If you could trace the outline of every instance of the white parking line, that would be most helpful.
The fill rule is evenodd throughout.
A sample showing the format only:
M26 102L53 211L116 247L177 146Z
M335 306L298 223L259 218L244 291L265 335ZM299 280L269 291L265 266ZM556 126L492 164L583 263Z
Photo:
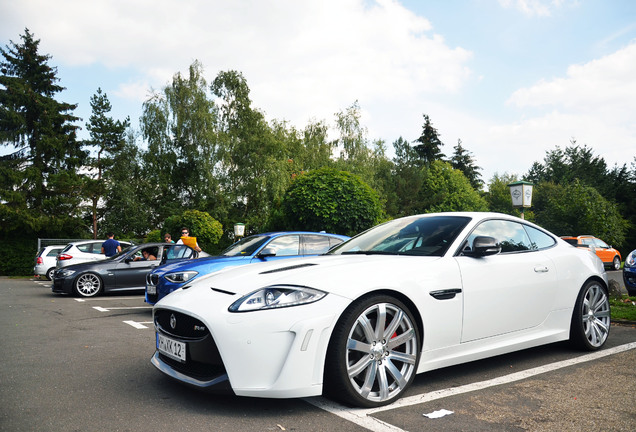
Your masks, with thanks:
M106 297L84 298L75 298L74 300L78 302L97 301L102 301L123 300L130 300L139 299L141 300L142 298L138 296L125 296L121 297Z
M152 321L148 322L137 322L129 320L127 321L122 321L125 323L137 329L145 329L150 328L144 324L153 324L153 322Z
M104 308L99 306L95 306L92 308L101 312L107 312L113 310L122 310L141 309L152 309L152 306L148 306L130 307L110 307Z
M304 398L306 402L365 428L375 432L406 432L401 429L370 416L373 413L410 406L469 392L481 390L486 388L517 381L570 366L594 360L633 349L636 349L636 342L631 343L600 351L595 352L570 359L545 365L485 381L473 383L463 386L444 389L400 399L391 405L370 409L350 409L324 398Z

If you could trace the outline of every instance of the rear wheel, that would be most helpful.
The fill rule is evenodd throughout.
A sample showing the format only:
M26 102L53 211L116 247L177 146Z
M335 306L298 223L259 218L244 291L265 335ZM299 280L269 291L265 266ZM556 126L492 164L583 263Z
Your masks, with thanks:
M615 256L613 260L612 266L614 270L618 270L620 269L621 261L619 257L617 256Z
M608 296L606 288L599 281L590 281L583 286L579 293L575 306L572 318L570 334L570 340L578 347L588 350L596 350L602 347L606 341L610 330L610 309Z
M49 269L48 269L46 273L46 276L48 280L53 280L53 276L56 269L57 268L53 267Z
M326 360L325 379L325 390L327 395L351 405L365 407L375 407L388 404L399 398L414 379L420 352L420 343L419 332L411 313L403 303L393 297L382 295L374 295L353 304L343 315L336 326L330 342Z
M77 277L74 283L74 289L77 294L82 297L92 297L97 295L101 292L103 287L101 279L96 274L92 273L84 273Z

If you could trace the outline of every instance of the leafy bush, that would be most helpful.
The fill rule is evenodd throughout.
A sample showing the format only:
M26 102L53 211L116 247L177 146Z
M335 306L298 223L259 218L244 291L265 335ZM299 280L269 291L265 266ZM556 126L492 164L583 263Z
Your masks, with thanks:
M174 241L178 240L180 236L180 231L182 227L188 227L191 236L196 237L198 245L204 250L208 249L218 243L223 233L223 228L221 223L212 217L209 213L196 210L187 210L182 215L172 216L166 219L162 232L167 232L171 234Z
M371 227L380 221L382 214L382 207L377 193L357 176L344 171L339 171L329 168L322 168L302 175L296 178L284 196L282 206L286 221L287 229L322 231L350 235L354 235Z

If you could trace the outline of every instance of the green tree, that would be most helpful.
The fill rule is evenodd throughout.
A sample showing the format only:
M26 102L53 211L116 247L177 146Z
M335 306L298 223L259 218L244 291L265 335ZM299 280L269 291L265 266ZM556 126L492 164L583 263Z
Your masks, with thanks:
M484 195L490 211L513 215L520 216L520 211L513 207L510 191L509 184L519 180L516 175L505 173L503 174L495 173L488 185L488 191ZM536 197L536 193L533 195Z
M102 212L101 232L114 232L118 238L143 238L156 222L156 208L160 206L153 194L152 180L145 177L141 163L142 153L137 144L135 132L128 128L123 148L112 155L112 167L104 173L104 183L106 187L104 199L105 203Z
M445 156L440 149L443 145L438 132L433 126L429 116L425 114L423 114L424 123L420 137L413 142L418 143L414 148L419 156L423 164L429 164L436 160L440 160Z
M550 182L543 182L536 186L533 194L537 197L534 211L537 223L559 235L577 235L586 234L593 235L619 247L624 244L628 223L621 215L616 204L603 198L596 189L577 180L576 180L566 186Z
M350 235L354 235L377 224L383 216L378 194L357 176L350 173L329 168L323 168L300 176L296 178L288 190L283 200L283 207L287 220L287 229L293 229L319 231L324 230L328 232Z
M461 171L455 169L447 162L437 160L432 162L428 168L424 168L424 177L421 192L421 196L420 200L423 207L419 212L477 211L486 211L488 206L485 200L481 197L479 193L472 188L469 181Z
M458 139L457 145L454 147L454 151L449 161L454 169L460 170L467 178L474 189L480 190L483 185L480 172L481 168L475 164L475 160L471 153L463 147L461 139Z
M223 235L223 227L221 223L212 217L209 213L196 210L187 210L181 214L172 216L166 219L164 226L163 232L167 232L171 234L175 240L180 237L176 234L180 232L181 228L186 227L190 230L190 236L197 238L197 243L203 250L212 251Z
M93 238L97 238L98 232L97 225L99 217L99 203L106 193L107 187L104 177L105 171L110 170L113 165L115 155L122 151L126 143L125 138L125 133L130 124L128 117L123 121L115 120L107 115L113 109L107 96L99 87L96 94L92 96L90 102L92 113L86 126L90 134L90 139L87 143L93 150L96 156L89 158L87 166L92 168L93 176L86 179L86 195L91 201L91 210L93 233Z
M266 225L268 218L276 203L280 201L291 178L290 160L294 156L289 154L287 146L287 131L280 127L271 128L267 123L262 112L252 108L249 96L250 90L244 77L237 71L223 71L218 74L211 86L212 93L217 96L216 102L219 107L219 131L218 135L220 157L219 172L221 184L229 203L229 210L226 223L242 222L258 232Z
M188 76L184 77L179 73L175 74L171 83L160 92L156 92L143 106L143 113L140 121L143 138L148 142L148 150L144 155L145 176L150 182L156 202L154 222L155 226L169 216L180 212L182 208L210 207L218 204L218 187L215 174L219 160L217 149L216 124L217 120L216 107L208 94L207 83L203 77L203 67L196 61L190 66Z
M48 64L51 57L39 53L39 40L35 39L29 30L25 29L21 45L13 42L0 50L3 59L0 64L0 145L12 147L12 152L0 159L0 187L0 209L1 231L6 233L12 230L31 232L64 233L68 235L80 231L81 176L77 173L87 155L76 138L77 127L73 123L79 119L71 114L77 105L59 102L54 97L65 88L58 85L57 70Z
M400 137L393 144L395 155L393 162L393 173L390 184L390 188L387 192L386 212L393 217L399 217L417 214L422 207L420 200L420 194L422 187L424 177L421 162L417 151L411 146L409 142Z

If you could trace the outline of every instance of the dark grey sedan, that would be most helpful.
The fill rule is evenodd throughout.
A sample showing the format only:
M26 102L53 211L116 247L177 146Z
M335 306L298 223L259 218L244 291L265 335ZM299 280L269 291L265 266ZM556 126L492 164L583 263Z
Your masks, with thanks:
M199 258L208 255L203 252L199 253L188 246L181 244L155 243L147 243L126 248L120 253L108 259L72 265L56 270L53 277L52 292L57 293L73 294L83 297L92 297L104 292L139 290L144 290L146 275L155 268L161 265L179 260Z

